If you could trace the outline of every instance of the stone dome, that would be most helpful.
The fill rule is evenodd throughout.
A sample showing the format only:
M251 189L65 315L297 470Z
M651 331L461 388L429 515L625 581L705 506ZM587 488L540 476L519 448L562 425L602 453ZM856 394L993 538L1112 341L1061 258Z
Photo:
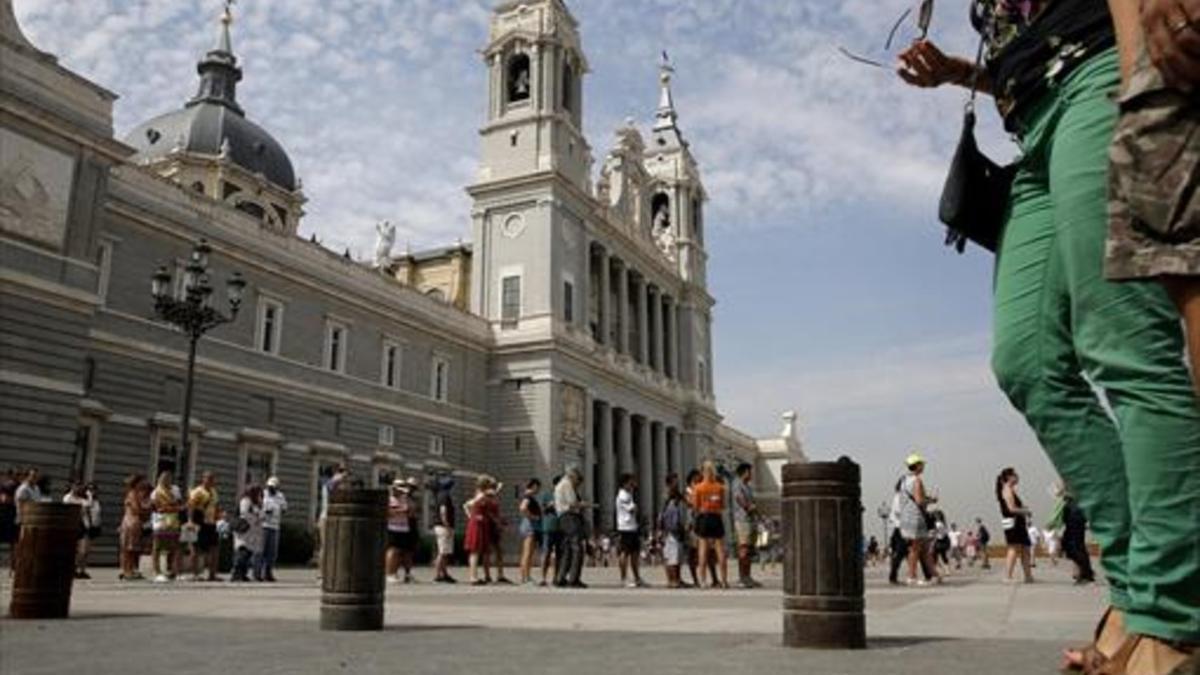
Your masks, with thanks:
M236 86L243 74L232 51L229 28L232 18L227 9L221 20L222 27L218 43L196 66L201 79L197 93L182 109L158 116L135 127L125 138L125 142L136 150L134 161L151 162L162 159L175 152L186 152L214 155L224 154L229 161L253 174L261 174L270 182L288 191L296 190L295 173L290 159L280 143L261 127L248 119L236 99Z

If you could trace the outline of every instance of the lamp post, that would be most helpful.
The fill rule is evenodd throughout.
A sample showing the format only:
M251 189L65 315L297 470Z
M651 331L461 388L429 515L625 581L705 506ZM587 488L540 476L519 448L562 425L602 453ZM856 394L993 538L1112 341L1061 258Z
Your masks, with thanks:
M233 272L226 282L226 295L229 308L228 314L223 314L212 306L214 291L208 274L209 256L213 249L202 239L194 246L184 270L182 299L173 294L172 276L166 266L160 266L152 276L152 295L154 300L156 317L176 327L189 338L189 346L180 432L182 447L179 458L181 466L176 473L182 476L181 483L185 488L191 484L191 446L190 423L193 393L195 358L199 339L206 333L216 327L233 321L238 314L247 284L239 272Z

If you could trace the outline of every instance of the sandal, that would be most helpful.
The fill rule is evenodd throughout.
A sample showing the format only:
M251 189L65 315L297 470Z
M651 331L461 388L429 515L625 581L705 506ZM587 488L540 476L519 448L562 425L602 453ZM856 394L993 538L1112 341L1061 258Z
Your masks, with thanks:
M1111 657L1100 651L1097 645L1115 609L1110 605L1104 612L1093 633L1093 641L1087 645L1077 649L1066 649L1063 653L1063 661L1059 668L1061 673L1087 673L1100 667L1106 661Z
M1130 656L1125 663L1125 670L1118 671L1123 674L1128 671L1133 672L1152 672L1156 675L1195 675L1200 672L1200 657L1197 653L1197 646L1162 639L1151 636L1137 636L1143 638L1130 650Z
M1194 675L1197 671L1198 658L1194 646L1187 646L1169 642L1141 634L1131 634L1126 640L1121 649L1109 659L1094 669L1085 671L1085 675L1126 675L1137 658L1139 651L1146 648L1154 649L1156 645L1164 646L1184 657L1175 667L1161 675ZM1147 657L1143 653L1141 660L1152 659L1151 667L1157 666L1157 659L1154 655Z

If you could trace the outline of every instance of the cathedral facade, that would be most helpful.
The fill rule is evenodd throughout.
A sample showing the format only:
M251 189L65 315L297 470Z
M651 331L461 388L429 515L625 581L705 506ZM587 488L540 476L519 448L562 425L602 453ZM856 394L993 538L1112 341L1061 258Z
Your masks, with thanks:
M495 9L482 55L488 74L480 169L471 186L470 241L427 252L392 254L393 229L381 223L375 260L358 261L296 234L307 197L281 142L252 120L236 96L242 76L225 11L215 45L199 60L197 93L178 110L147 120L118 141L112 130L113 93L67 70L22 37L9 0L0 0L0 379L0 466L39 466L61 490L70 479L95 480L114 514L124 477L135 474L215 472L226 504L247 485L276 474L289 498L292 523L311 523L320 509L320 484L336 464L346 464L367 485L387 485L396 477L454 473L464 480L486 471L510 486L579 466L587 477L583 492L602 505L594 525L606 528L619 473L639 475L643 514L653 515L663 499L662 478L710 458L757 463L762 493L776 494L778 464L802 456L791 432L763 443L724 425L713 395L712 299L706 280L705 192L698 165L678 125L669 64L663 63L658 104L648 135L629 121L597 169L582 130L587 63L577 23L562 0L503 1ZM201 238L210 246L214 280L238 270L249 283L240 314L200 341L191 425L181 428L186 338L154 316L149 277L160 264L169 268L179 296L190 251Z

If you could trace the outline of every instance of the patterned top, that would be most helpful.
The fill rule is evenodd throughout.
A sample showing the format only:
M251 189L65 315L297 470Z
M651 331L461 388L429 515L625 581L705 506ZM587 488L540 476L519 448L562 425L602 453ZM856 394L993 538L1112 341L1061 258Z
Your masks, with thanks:
M983 35L986 43L986 54L989 60L1001 52L1015 38L1035 21L1054 0L976 0L972 9L972 22Z
M984 58L998 107L1010 131L1019 132L1018 113L1024 105L1033 101L1046 89L1062 81L1075 67L1116 44L1107 0L973 0L971 11L972 24L981 35L984 45Z

